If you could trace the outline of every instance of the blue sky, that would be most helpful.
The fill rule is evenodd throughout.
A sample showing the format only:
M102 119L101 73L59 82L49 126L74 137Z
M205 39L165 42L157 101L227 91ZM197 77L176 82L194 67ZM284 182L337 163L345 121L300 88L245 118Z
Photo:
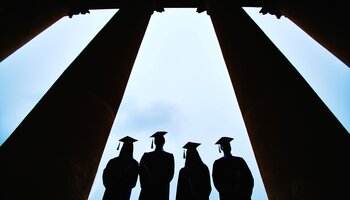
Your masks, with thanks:
M178 172L184 164L182 146L189 141L203 143L197 149L211 171L213 161L221 156L215 143L221 136L229 136L235 138L232 142L232 153L245 158L256 180L252 200L263 200L267 198L257 165L225 65L209 16L205 13L197 14L194 9L167 9L162 13L153 13L131 75L120 107L102 158L89 199L94 200L101 199L104 191L101 174L108 160L120 154L116 149L120 138L129 135L139 140L135 143L134 158L139 161L144 151L150 151L151 139L148 137L158 130L167 130L165 149L174 154L176 163L174 179L171 184L171 199L174 199ZM0 63L0 145L9 136L55 81L94 36L117 10L99 10L86 15L75 16L71 19L66 16ZM246 8L247 12L303 76L349 132L350 126L350 108L347 104L350 100L350 69L283 16L279 21L274 16L258 14L259 8ZM137 199L139 192L139 183L133 190L132 199ZM213 186L210 199L218 199L218 194Z

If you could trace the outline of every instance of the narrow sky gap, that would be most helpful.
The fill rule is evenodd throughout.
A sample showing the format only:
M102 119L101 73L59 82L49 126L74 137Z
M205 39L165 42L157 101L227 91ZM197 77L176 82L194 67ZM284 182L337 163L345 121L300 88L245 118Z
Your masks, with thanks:
M236 138L232 145L234 153L245 158L250 166L256 182L252 199L267 199L260 175L234 94L216 36L209 17L206 13L199 14L193 9L168 9L163 13L154 13L147 30L136 60L120 107L98 171L95 179L94 186L90 194L90 200L99 199L103 196L104 189L102 185L102 172L108 160L118 155L116 147L120 138L129 135L139 140L135 143L134 158L139 161L144 152L151 151L151 139L148 137L158 130L165 130L169 132L166 136L165 150L173 153L175 157L175 174L171 184L170 199L175 199L178 172L184 163L182 146L189 141L202 143L198 150L203 160L211 171L214 160L222 156L219 152L215 142L222 136L230 136ZM139 181L132 193L131 199L137 199L140 192ZM213 185L210 199L218 199L218 194Z
M178 172L184 164L181 147L188 141L203 143L198 150L204 161L211 170L213 161L221 156L214 142L222 135L234 137L232 144L233 154L244 157L253 173L256 182L252 200L262 200L267 199L265 191L242 119L209 16L205 13L199 14L193 9L167 9L162 13L154 13L142 44L121 105L96 176L89 200L100 200L104 191L101 173L108 160L120 153L116 149L119 139L126 135L131 135L139 140L135 145L134 157L139 161L144 151L150 151L151 141L149 135L158 130L167 130L165 149L174 154L176 160L175 176L171 185L171 199L174 199ZM75 16L71 19L65 17L0 63L0 145L7 138L35 105L59 76L117 10L101 10L85 15ZM259 14L257 8L245 8L248 13L303 76L346 128L350 130L350 109L348 105L350 98L350 70L342 63L284 17L278 20L273 16ZM132 192L132 199L137 199L139 192L139 183ZM213 186L211 199L218 199L218 194Z

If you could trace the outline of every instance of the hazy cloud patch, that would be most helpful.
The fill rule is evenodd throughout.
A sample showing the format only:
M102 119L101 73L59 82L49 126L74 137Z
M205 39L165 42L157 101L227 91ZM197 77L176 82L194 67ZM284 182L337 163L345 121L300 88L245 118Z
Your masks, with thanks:
M179 107L175 103L163 101L154 101L147 103L134 100L129 102L127 105L121 106L121 108L118 112L115 124L115 131L118 132L122 130L127 131L131 133L141 133L145 131L149 131L153 132L159 129L162 130L175 125L176 123L176 118L181 117L181 112Z

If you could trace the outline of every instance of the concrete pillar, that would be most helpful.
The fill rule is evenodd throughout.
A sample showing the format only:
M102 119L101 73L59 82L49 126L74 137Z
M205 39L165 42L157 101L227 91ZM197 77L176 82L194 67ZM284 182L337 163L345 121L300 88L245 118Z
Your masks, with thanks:
M64 16L68 14L68 9L67 5L63 1L62 3L54 2L45 3L43 2L39 4L31 1L27 1L23 2L17 2L11 3L5 2L4 8L0 9L0 25L1 29L0 34L0 62L6 58L37 35L53 24Z
M289 1L286 0L282 1L278 1L277 7L278 7L282 15L284 15L302 29L314 39L349 67L350 67L350 15L348 10L348 6L345 6L343 1L333 1L323 0L315 2L316 1Z
M0 199L33 199L74 200L87 199L108 137L125 89L130 74L151 15L153 12L143 0L142 4L127 6L120 9L116 14L74 61L50 89L4 144L0 148Z
M349 199L348 181L350 177L349 165L350 141L349 134L312 89L292 65L250 18L240 6L231 6L228 0L219 1L209 0L206 5L213 24L242 114L249 136L268 196L270 200L288 200L333 199Z

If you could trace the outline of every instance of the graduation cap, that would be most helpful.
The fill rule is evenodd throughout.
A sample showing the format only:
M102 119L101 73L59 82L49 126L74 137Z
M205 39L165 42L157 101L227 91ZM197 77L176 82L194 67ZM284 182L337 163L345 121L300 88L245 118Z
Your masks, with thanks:
M155 140L155 138L159 138L164 137L164 135L168 132L164 131L157 131L157 132L150 136L151 138L152 136ZM153 145L154 141L152 140L151 148L153 149Z
M120 147L120 142L123 142L125 144L134 144L132 143L137 141L137 140L131 137L127 136L119 140L119 143L117 149L118 151Z
M218 144L219 146L219 151L221 154L220 146L226 144L228 144L234 139L230 137L222 137L214 144Z
M189 149L195 149L201 144L199 143L190 142L186 143L183 147L183 148L188 150ZM184 149L183 157L185 160L186 156L185 151Z
M150 136L151 137L162 137L168 132L164 131L157 131L157 132Z

